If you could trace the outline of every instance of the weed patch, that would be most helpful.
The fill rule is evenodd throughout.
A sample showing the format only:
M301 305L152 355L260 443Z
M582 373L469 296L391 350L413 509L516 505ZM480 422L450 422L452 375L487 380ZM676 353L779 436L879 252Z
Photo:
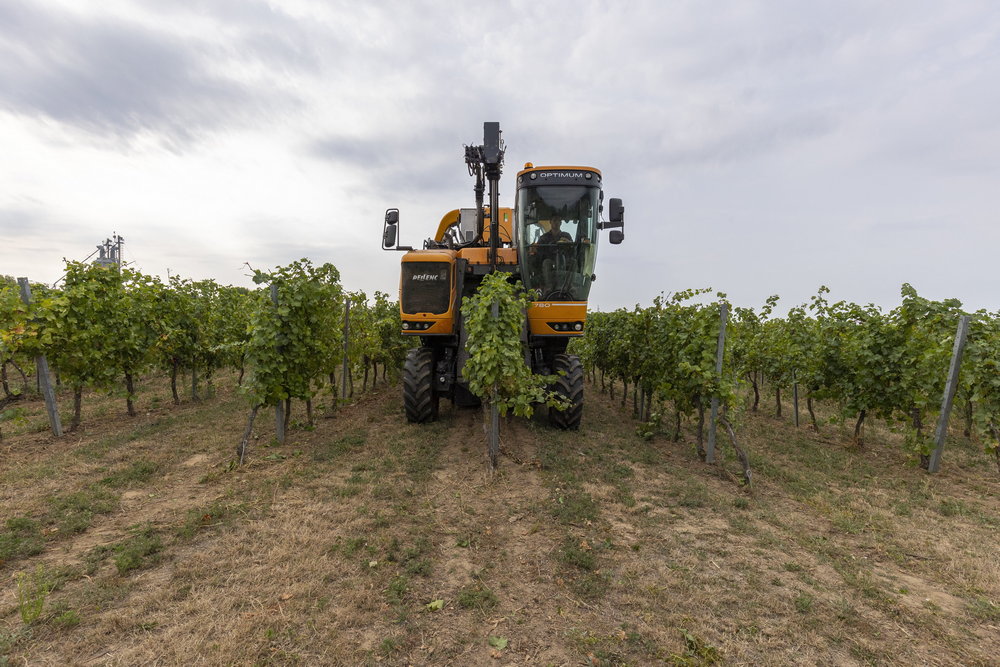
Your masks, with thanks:
M711 496L705 484L696 480L689 480L680 486L674 487L671 491L671 495L675 497L679 506L687 508L700 508L708 506L711 501Z
M457 598L457 602L461 607L469 609L476 609L483 612L492 609L498 605L499 601L496 595L487 587L481 582L478 581L462 588L459 592Z
M75 454L81 458L95 460L102 458L109 452L131 442L156 434L174 423L176 417L159 419L150 423L141 425L132 430L113 434L84 446L75 450Z
M144 567L157 561L159 554L163 548L163 542L150 526L134 529L131 536L116 546L114 561L119 574L124 574L130 571Z
M63 629L70 629L78 626L81 622L81 618L78 611L71 609L66 610L55 614L50 622L55 627Z
M44 540L39 523L32 519L25 517L14 517L6 521L5 530L0 533L0 563L39 554L44 550Z
M993 623L1000 622L1000 605L999 605L984 597L978 597L970 601L968 609L972 616L981 621Z
M319 462L326 462L339 458L360 447L366 443L366 434L362 431L356 431L329 442L318 444L313 451L313 460Z
M564 564L584 570L589 571L596 569L596 558L594 554L593 549L586 540L577 541L572 537L567 537L564 541L562 548L560 550L560 559Z
M955 499L943 499L938 508L939 513L946 517L965 516L970 513L968 508L963 501Z
M177 536L185 539L193 537L196 533L203 529L225 525L232 521L235 516L248 511L246 503L227 503L220 499L215 501L208 505L200 508L195 508L188 511L182 524L177 528Z
M605 573L598 571L586 572L578 576L572 577L569 583L570 588L577 596L592 601L605 597L608 593L611 587L610 577Z
M46 571L43 565L38 565L32 573L21 572L16 575L17 601L19 614L24 625L31 625L41 616L47 597L51 590L51 585Z
M93 485L80 491L50 498L49 503L50 509L46 519L47 523L56 525L60 533L65 535L83 532L90 526L95 516L109 513L118 508L119 497L101 486Z
M797 611L803 614L807 613L811 611L814 603L814 596L808 593L801 593L796 598L794 604Z
M683 654L671 656L674 665L689 667L718 664L722 658L719 650L687 629L681 628L681 633L686 646Z
M131 527L129 536L118 542L113 544L96 547L88 553L86 559L90 566L91 573L95 572L100 563L111 556L119 574L125 574L129 572L158 562L160 554L164 546L160 535L149 525Z
M157 472L158 468L156 463L149 461L138 461L123 469L105 477L98 482L98 484L112 488L123 488L142 484L146 482Z
M559 522L564 524L577 525L596 520L598 516L599 509L598 505L589 493L577 490L568 490L562 493L556 493L553 499L552 514Z
M393 578L386 590L386 597L389 603L394 605L398 605L402 604L409 590L409 583L407 577L400 575Z

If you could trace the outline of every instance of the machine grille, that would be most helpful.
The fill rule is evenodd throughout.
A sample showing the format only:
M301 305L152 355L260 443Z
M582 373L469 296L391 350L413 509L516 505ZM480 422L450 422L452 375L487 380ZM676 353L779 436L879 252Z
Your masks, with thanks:
M428 313L439 315L447 312L450 304L450 262L405 262L402 267L401 304L403 312L407 314Z

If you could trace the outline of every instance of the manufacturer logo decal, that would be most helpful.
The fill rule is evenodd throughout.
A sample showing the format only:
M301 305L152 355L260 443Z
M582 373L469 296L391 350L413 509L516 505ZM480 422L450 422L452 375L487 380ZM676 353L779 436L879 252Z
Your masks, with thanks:
M586 172L563 172L539 172L538 174L539 178L561 177L564 178L586 178Z

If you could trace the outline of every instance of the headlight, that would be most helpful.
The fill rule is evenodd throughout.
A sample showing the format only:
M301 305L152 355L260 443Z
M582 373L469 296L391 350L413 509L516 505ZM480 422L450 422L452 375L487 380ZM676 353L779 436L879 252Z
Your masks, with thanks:
M549 327L556 331L565 332L575 331L578 332L582 332L584 326L583 322L578 321L573 323L565 322L549 322L547 323Z
M405 332L406 330L423 331L429 329L437 322L433 321L426 321L410 322L404 321L402 324L402 328Z

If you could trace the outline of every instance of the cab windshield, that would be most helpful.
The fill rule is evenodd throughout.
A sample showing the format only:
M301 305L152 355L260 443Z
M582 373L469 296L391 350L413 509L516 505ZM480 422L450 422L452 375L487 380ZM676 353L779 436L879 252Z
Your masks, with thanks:
M598 187L571 185L544 185L521 188L518 193L515 217L519 255L523 258L522 279L526 288L539 291L539 300L552 301L582 301L587 299L592 280L596 257L596 228L600 191Z

